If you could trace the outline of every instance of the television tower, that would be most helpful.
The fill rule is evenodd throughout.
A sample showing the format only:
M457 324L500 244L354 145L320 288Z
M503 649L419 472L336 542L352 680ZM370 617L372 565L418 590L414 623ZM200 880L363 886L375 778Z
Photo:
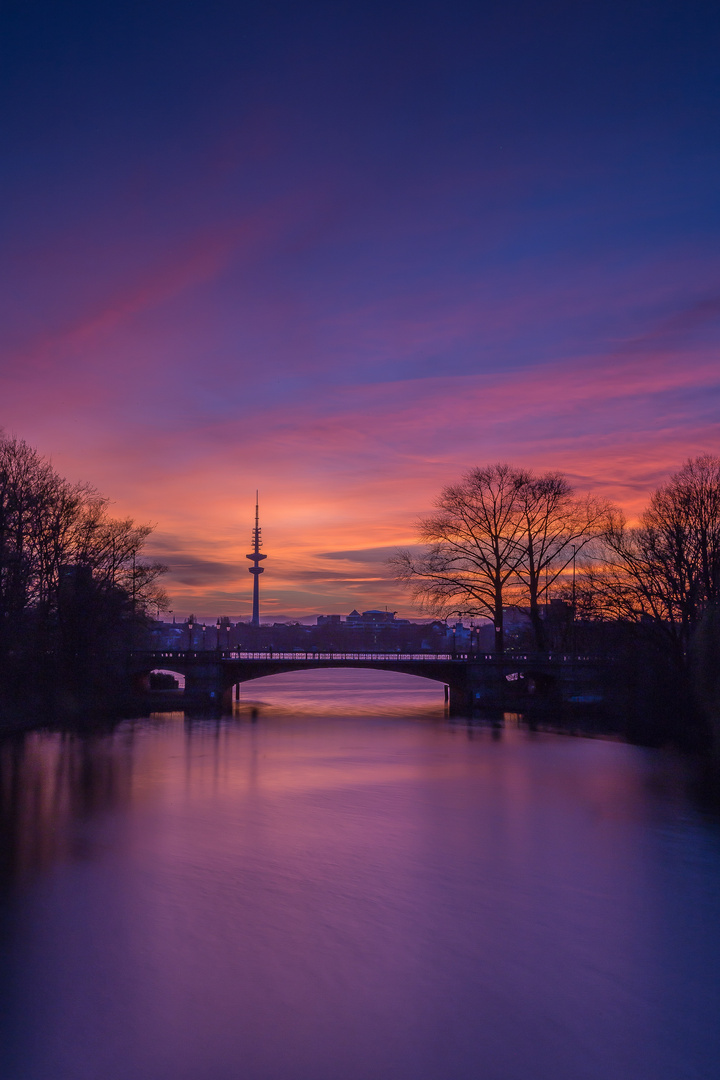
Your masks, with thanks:
M254 575L253 588L253 611L251 625L260 626L259 615L259 576L265 569L257 564L268 557L264 554L259 553L262 546L261 531L259 524L258 494L256 490L256 503L255 526L252 532L251 542L253 546L253 552L245 556L255 564L249 568L249 573Z

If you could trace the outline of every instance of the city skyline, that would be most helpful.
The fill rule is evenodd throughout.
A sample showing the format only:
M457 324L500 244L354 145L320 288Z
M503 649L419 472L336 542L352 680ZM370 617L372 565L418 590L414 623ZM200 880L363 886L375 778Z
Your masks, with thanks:
M302 5L129 5L107 13L82 0L62 11L45 2L6 15L3 38L5 227L0 427L34 445L67 479L89 481L111 500L113 513L156 525L148 552L172 567L166 583L174 613L251 618L252 589L245 556L256 488L261 489L268 570L262 581L261 618L294 618L385 605L417 618L403 589L390 581L385 561L394 548L414 541L414 526L443 488L472 467L503 460L539 471L559 468L582 491L608 497L636 516L652 490L691 457L718 450L720 271L718 13L701 3L482 4Z

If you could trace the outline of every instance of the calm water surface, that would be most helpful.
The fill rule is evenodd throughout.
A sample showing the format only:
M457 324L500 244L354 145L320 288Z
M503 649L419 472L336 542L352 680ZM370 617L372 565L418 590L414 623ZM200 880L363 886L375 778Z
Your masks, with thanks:
M692 806L672 758L615 742L529 734L509 723L502 732L445 720L437 691L399 677L350 672L330 684L322 673L285 677L284 690L265 680L248 686L232 720L185 722L181 714L125 723L105 737L34 733L0 748L3 865L0 1075L6 1080L606 1080L715 1080L720 1074L720 828Z

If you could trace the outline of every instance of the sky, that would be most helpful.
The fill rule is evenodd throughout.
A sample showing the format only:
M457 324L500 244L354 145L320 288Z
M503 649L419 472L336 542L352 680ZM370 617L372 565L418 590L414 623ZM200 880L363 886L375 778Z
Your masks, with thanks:
M692 455L720 452L720 7L705 0L652 0L264 3L7 0L0 16L0 268L0 427L37 447L67 479L89 481L111 500L112 512L156 526L147 552L170 566L166 583L174 616L250 618L252 581L246 569L257 488L267 562L260 589L263 620L390 606L404 616L416 614L384 563L396 546L409 544L441 489L474 467L499 461L565 472L578 490L610 497L634 518L652 490Z

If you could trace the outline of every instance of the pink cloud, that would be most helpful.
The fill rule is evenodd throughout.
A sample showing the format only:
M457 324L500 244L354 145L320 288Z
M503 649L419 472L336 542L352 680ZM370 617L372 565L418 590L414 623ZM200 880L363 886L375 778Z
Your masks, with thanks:
M549 364L518 377L469 376L326 390L315 403L264 411L252 419L194 426L169 437L183 465L173 465L172 452L154 463L151 437L132 439L124 455L112 436L106 443L110 456L96 458L98 485L118 495L118 509L157 521L162 532L194 554L237 567L223 586L184 588L180 592L197 607L204 595L234 609L248 589L245 561L255 486L260 486L262 517L271 560L264 583L290 615L326 607L390 602L407 612L402 593L372 567L358 580L356 565L337 579L317 557L321 551L391 546L412 541L414 519L429 509L438 490L473 465L495 460L511 460L540 469L562 468L584 489L593 489L619 500L631 514L642 507L650 490L689 455L717 447L718 425L711 420L699 431L696 410L686 413L679 402L683 393L701 395L718 389L716 358L707 351L682 364L676 356L647 354ZM187 460L180 451L190 439L193 453Z
M12 355L4 399L4 423L39 446L71 479L87 478L116 501L116 512L159 523L157 547L228 568L209 579L175 580L179 601L231 603L249 587L244 558L255 488L260 486L264 524L273 553L271 582L275 598L289 613L316 609L313 596L342 605L400 604L403 595L373 567L346 566L339 577L317 558L320 552L390 546L412 540L414 518L428 510L438 490L468 468L488 461L509 460L541 469L561 468L582 488L603 492L637 514L651 489L691 454L717 449L719 430L710 402L720 390L716 353L701 339L720 309L711 292L664 319L645 318L646 329L567 358L504 370L501 363L463 375L442 372L442 356L455 357L462 343L488 355L520 326L539 326L593 313L600 301L587 284L597 277L614 312L666 309L671 284L667 266L633 295L617 296L620 286L596 267L579 283L530 287L519 267L512 292L496 303L478 280L450 304L446 290L417 289L365 304L329 307L320 319L307 296L290 285L237 297L237 324L226 323L220 356L208 362L199 351L212 306L192 305L181 327L170 322L166 308L240 264L252 279L256 261L286 241L306 197L299 194L227 229L206 230L100 304L86 306L62 328ZM439 356L433 375L413 371L413 359ZM400 379L382 365L406 361ZM363 376L363 363L370 358L379 364ZM623 282L644 277L639 266Z

